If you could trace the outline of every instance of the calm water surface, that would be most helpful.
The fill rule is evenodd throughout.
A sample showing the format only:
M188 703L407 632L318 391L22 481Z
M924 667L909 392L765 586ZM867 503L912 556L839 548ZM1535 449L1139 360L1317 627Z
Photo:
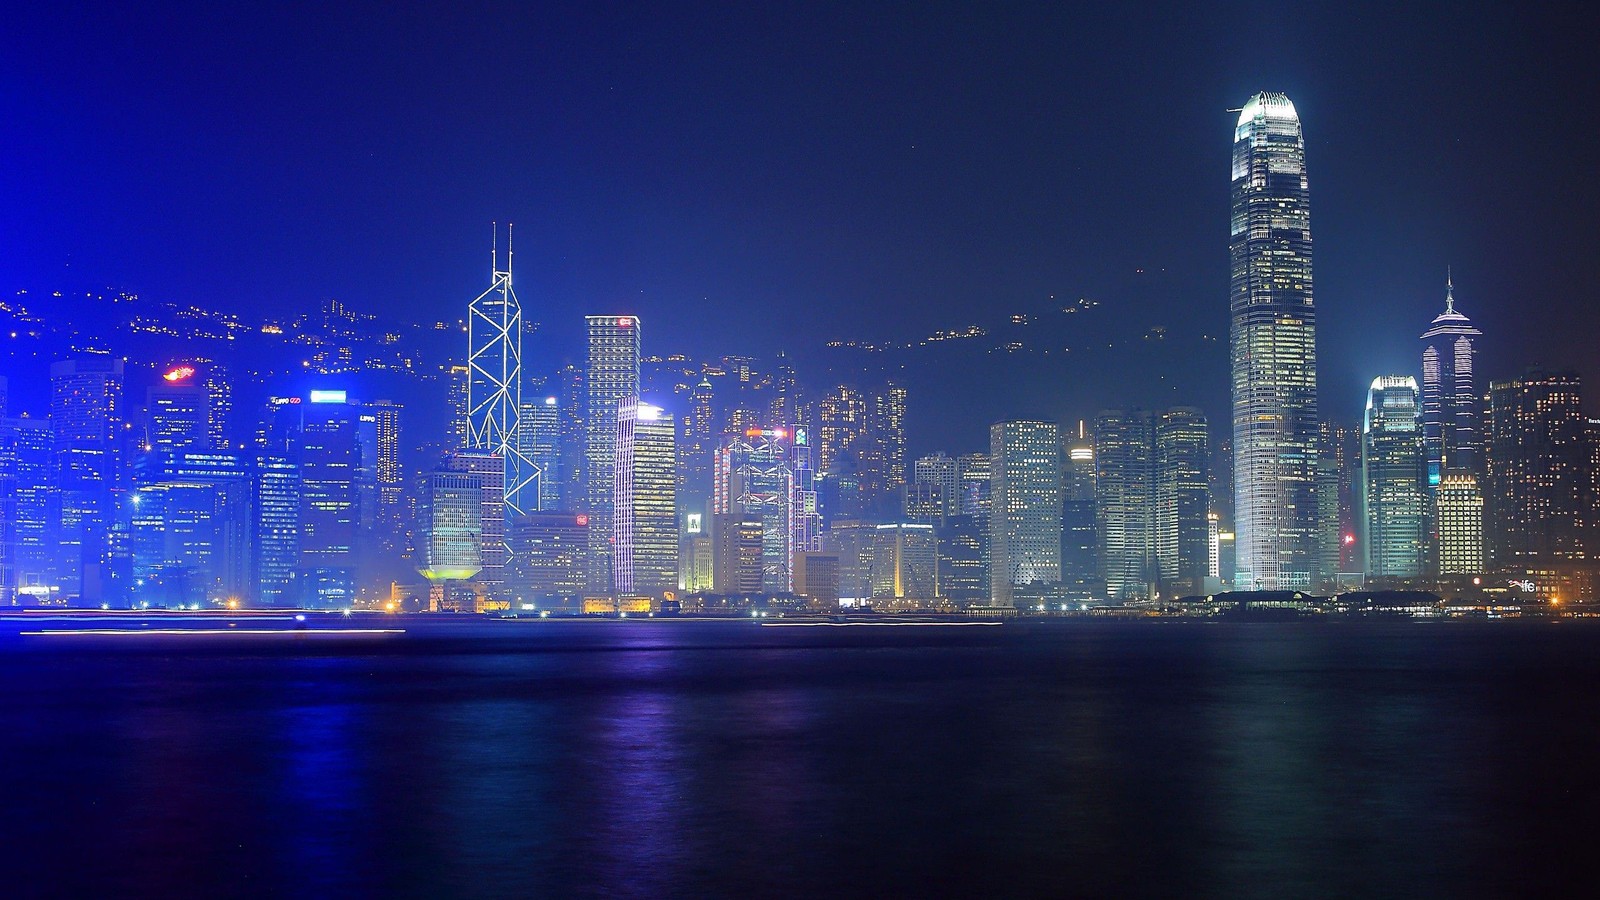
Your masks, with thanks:
M1600 805L1600 623L1256 624L1057 622L986 628L760 628L753 623L553 622L416 624L402 638L327 643L0 639L0 851L8 896L899 895L1495 895L1549 893L1588 878Z

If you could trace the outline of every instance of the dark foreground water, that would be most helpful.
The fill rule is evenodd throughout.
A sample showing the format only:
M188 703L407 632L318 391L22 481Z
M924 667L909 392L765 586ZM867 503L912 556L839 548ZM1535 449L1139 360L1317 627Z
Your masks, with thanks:
M7 638L0 642L0 893L98 896L631 895L651 896L872 895L1464 895L1548 893L1590 880L1600 800L1600 623L1252 624L1066 622L984 628L761 628L752 623L625 622L419 624L399 639L225 641Z

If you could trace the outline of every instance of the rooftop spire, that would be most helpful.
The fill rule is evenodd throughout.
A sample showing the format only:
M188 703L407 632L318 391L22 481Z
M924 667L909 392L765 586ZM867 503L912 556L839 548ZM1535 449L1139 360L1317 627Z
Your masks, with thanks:
M1454 314L1453 299L1453 280L1450 267L1447 264L1447 302L1446 315Z

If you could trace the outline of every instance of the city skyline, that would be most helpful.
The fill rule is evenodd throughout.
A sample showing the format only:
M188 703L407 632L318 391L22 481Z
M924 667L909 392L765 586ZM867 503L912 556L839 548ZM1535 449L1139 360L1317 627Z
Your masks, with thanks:
M1521 96L1554 96L1575 136L1592 129L1594 112L1559 99L1573 89L1571 43L1546 19L1504 28L1499 7L1457 6L1419 30L1403 13L1308 7L1297 19L1269 16L1271 40L1256 40L1226 23L1263 20L1243 4L1176 12L1139 38L1122 33L1115 13L1086 17L1017 9L976 16L947 6L882 22L826 5L804 22L782 12L732 14L701 35L702 10L656 11L628 33L632 53L617 53L583 12L561 11L537 25L510 14L525 36L583 33L546 63L549 77L531 79L494 62L437 82L425 134L354 128L353 121L385 123L404 100L358 64L431 27L414 17L390 18L377 44L310 81L275 63L270 46L293 59L327 33L273 15L251 25L279 42L240 41L237 27L204 15L132 22L86 10L66 36L56 21L21 21L39 40L0 63L27 91L12 98L22 142L7 195L14 240L0 248L0 289L104 289L290 315L327 297L424 320L481 277L482 227L492 220L519 222L519 290L543 328L529 340L529 361L582 362L580 315L623 311L651 322L658 347L706 357L727 346L814 358L828 340L911 341L973 324L981 312L1041 315L1084 297L1101 304L1046 341L1059 355L981 358L968 386L930 375L931 390L953 397L954 419L1003 384L1010 417L1082 418L1099 405L1195 405L1218 415L1229 389L1211 366L1191 370L1185 358L1218 359L1225 318L1212 301L1226 262L1217 250L1219 131L1251 89L1285 90L1312 119L1307 150L1318 188L1319 291L1333 306L1321 320L1323 405L1358 410L1372 374L1410 368L1412 348L1400 332L1436 310L1438 278L1451 265L1478 324L1495 335L1478 366L1487 377L1509 377L1537 358L1600 376L1567 320L1587 322L1583 203L1539 184L1584 183L1592 142L1520 142L1499 121ZM97 121L121 124L197 72L217 87L179 96L158 121L202 148L178 171L158 153L169 144L149 122L121 128L115 157L93 138ZM820 83L786 78L782 66L740 58L712 36L743 33L770 15L760 46L825 74ZM1141 363L1092 401L1078 388L1105 366L1086 349L1100 339ZM471 114L500 91L504 144L447 142L484 120ZM913 426L913 447L943 446L988 424L925 419ZM70 40L75 70L42 85L29 61ZM167 75L122 61L133 38L169 49ZM1153 71L1129 67L1130 50L1171 43L1170 64ZM889 76L880 94L852 94L846 72ZM686 103L691 97L730 95L719 119ZM316 142L294 141L299 128L263 129L302 118L320 128ZM1141 336L1160 325L1176 350L1162 357ZM374 101L346 124L335 117L358 94ZM1106 120L1133 129L1122 142L1096 139ZM751 303L768 309L769 330L736 314ZM981 71L990 58L1018 60L1018 70ZM1391 26L1369 33L1347 26L1366 17ZM1048 36L1061 34L1078 52L1062 56ZM922 89L930 59L948 70ZM743 90L722 72L751 75ZM217 59L204 46L236 48Z

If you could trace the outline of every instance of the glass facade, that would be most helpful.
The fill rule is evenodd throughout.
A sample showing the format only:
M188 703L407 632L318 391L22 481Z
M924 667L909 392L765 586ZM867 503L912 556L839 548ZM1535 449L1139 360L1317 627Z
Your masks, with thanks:
M1431 327L1421 336L1424 342L1422 391L1423 433L1429 486L1438 486L1445 471L1478 472L1480 451L1478 409L1473 370L1474 338L1482 334L1454 306L1452 279L1447 278L1446 310L1433 320Z
M1317 398L1311 238L1305 156L1300 123L1294 106L1283 94L1261 92L1250 98L1239 116L1233 147L1230 244L1230 350L1232 370L1234 477L1237 583L1241 588L1273 590L1310 587L1315 562Z
M1369 577L1413 578L1422 574L1428 532L1428 496L1425 481L1419 390L1415 379L1408 376L1384 376L1374 380L1369 391L1364 420L1362 447L1362 495L1364 506L1364 543Z

